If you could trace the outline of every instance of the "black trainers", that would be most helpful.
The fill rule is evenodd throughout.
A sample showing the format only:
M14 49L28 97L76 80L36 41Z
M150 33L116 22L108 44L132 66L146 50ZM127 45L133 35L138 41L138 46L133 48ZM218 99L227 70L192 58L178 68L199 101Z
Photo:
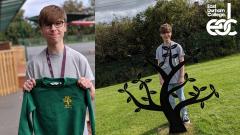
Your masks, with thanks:
M190 122L190 120L188 116L186 115L184 115L182 119L183 123L185 124L189 124Z

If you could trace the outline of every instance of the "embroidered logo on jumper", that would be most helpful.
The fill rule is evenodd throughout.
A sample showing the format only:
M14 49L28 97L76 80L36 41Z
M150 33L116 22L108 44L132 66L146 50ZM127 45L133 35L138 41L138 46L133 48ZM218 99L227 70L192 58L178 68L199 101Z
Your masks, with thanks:
M64 107L67 108L72 108L72 97L70 96L65 96L63 100L64 104Z
M60 85L63 83L61 82L51 82L50 84L53 86Z

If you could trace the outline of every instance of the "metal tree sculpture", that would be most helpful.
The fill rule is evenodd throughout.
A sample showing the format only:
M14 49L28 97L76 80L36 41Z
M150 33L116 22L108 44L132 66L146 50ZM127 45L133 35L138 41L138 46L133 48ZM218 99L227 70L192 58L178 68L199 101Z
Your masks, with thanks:
M200 88L196 87L198 86L193 86L193 89L196 91L187 93L192 97L179 103L173 109L169 101L169 96L171 95L176 98L177 98L177 96L174 92L185 85L188 82L193 82L197 80L193 78L189 78L187 73L186 72L184 76L185 80L181 85L175 87L170 90L168 90L168 86L171 79L177 71L181 69L181 68L185 63L186 61L181 62L175 66L174 66L171 59L176 57L176 54L172 56L172 52L171 49L174 49L174 45L170 47L164 47L165 50L167 50L167 54L162 54L166 57L170 56L169 57L169 63L172 70L171 70L169 74L166 74L160 67L164 64L160 62L160 66L147 59L148 63L150 63L161 75L164 80L164 82L161 88L160 97L160 105L156 104L152 99L151 95L157 93L157 92L153 90L149 90L149 88L147 84L151 82L153 80L149 79L143 80L141 78L141 73L137 74L137 79L131 81L131 83L135 84L140 83L139 86L140 91L144 88L146 91L147 97L140 98L144 101L148 102L148 104L143 104L138 101L135 97L128 89L128 83L125 83L123 89L119 89L118 92L122 93L126 93L130 96L126 99L128 104L132 100L137 107L135 111L135 112L139 112L142 109L156 111L162 111L166 117L169 123L169 133L180 133L185 132L187 131L185 126L184 125L180 116L180 110L184 107L193 104L200 103L201 108L203 109L204 107L204 101L208 100L210 98L214 95L219 99L219 95L212 84L209 84L209 86L212 91L210 94L202 98L199 97L201 92L205 91L207 89L207 85Z

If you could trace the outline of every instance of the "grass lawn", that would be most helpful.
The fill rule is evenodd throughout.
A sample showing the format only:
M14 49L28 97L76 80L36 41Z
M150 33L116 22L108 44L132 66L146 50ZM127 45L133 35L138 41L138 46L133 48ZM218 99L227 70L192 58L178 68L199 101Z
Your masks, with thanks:
M240 133L240 116L237 111L240 111L240 54L219 59L197 64L191 65L186 67L186 71L190 77L194 78L198 81L191 83L189 82L185 87L185 94L186 98L189 98L188 91L194 91L191 86L195 85L199 87L208 86L207 90L200 94L203 96L208 94L212 91L209 88L210 83L214 85L220 95L219 99L214 96L207 101L205 101L205 106L202 110L199 103L188 106L188 109L192 125L191 134L198 135L236 135ZM137 108L132 101L128 105L127 101L128 95L125 93L117 93L118 88L123 88L123 84L119 84L113 86L97 89L96 96L96 125L97 135L153 135L157 134L158 130L167 126L167 120L162 112L143 110L137 113L133 111ZM149 88L157 91L158 93L154 95L154 101L159 104L159 96L160 88L158 75L154 75L145 78L151 78L153 81L149 84ZM143 91L138 90L138 84L133 84L129 83L129 89L142 103L147 102L140 99L147 94Z

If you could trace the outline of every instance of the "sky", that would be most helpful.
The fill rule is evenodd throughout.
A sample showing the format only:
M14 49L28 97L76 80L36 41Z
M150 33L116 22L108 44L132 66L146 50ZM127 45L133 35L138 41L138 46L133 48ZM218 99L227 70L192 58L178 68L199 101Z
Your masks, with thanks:
M95 11L95 16L96 22L110 22L113 18L118 17L132 17L136 15L138 13L145 10L148 6L154 5L157 2L154 0L95 0L95 6L96 4ZM52 4L58 5L61 6L64 2L66 0L27 0L22 7L25 11L24 16L26 17L30 17L34 16L39 15L41 9L46 6ZM82 1L84 6L89 6L89 0L80 0L78 1Z
M130 18L136 15L136 14L145 10L150 6L152 6L156 4L156 1L154 0L96 0L95 6L96 4L95 13L95 20L97 23L100 22L109 22L116 17L118 18L125 17L130 17Z
M30 17L34 16L39 15L40 12L42 8L48 5L54 4L55 5L62 6L65 0L26 0L26 2L24 4L21 9L24 9L25 11L24 16L26 17ZM79 0L77 1L82 1L84 6L89 6L89 1L87 0Z

